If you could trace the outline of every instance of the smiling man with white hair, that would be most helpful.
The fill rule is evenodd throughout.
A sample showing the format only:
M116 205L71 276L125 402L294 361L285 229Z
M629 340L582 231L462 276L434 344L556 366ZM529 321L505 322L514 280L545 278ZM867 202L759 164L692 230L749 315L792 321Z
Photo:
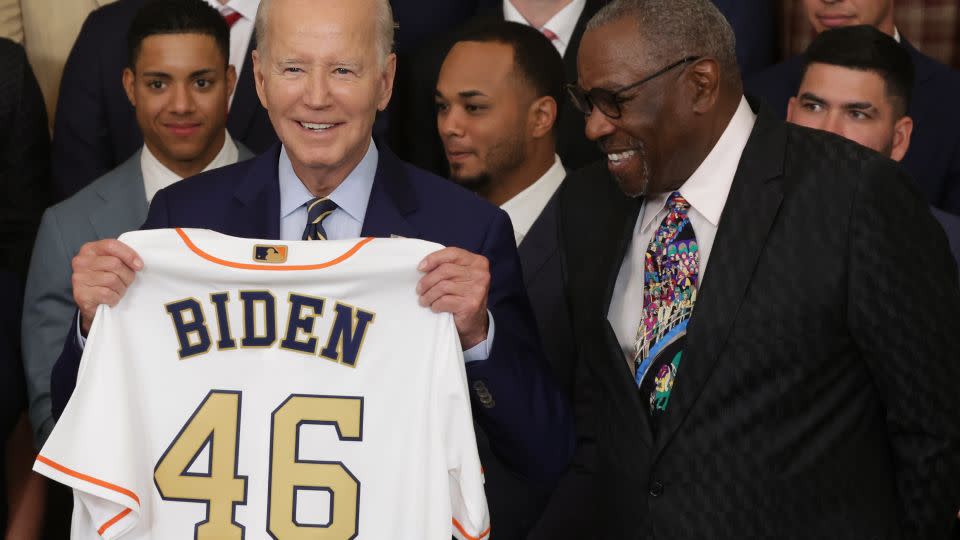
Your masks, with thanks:
M387 0L274 0L261 2L257 25L258 49L254 54L256 89L281 142L248 162L191 178L161 191L154 197L144 228L187 227L210 229L238 237L288 240L399 236L424 239L448 246L426 257L418 268L425 273L416 290L422 304L435 311L452 313L467 363L467 374L477 420L489 435L496 453L518 473L550 482L565 468L573 449L571 416L564 398L548 376L523 283L510 221L504 212L455 185L398 160L383 143L372 138L374 117L390 100L397 58L392 54L393 22ZM83 245L73 264L74 299L81 315L56 366L52 385L55 409L62 409L74 388L82 344L99 304L117 304L143 263L132 249L112 239ZM319 205L327 209L314 220L312 213Z

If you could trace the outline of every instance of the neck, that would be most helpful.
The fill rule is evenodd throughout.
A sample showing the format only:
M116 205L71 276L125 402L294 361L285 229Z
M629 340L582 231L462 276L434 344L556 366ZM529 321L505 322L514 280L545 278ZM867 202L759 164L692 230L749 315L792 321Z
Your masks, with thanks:
M541 178L553 166L555 158L554 146L551 140L550 144L542 144L535 148L528 149L527 158L519 167L496 178L491 179L487 188L477 193L496 206L500 206L507 202Z
M356 151L356 155L346 157L344 162L330 167L311 167L299 162L287 151L295 174L309 191L316 197L326 197L336 189L359 164L369 149L368 145Z
M145 142L145 145L156 159L164 166L181 178L187 178L202 173L216 157L223 148L225 143L226 135L225 130L208 148L203 155L197 158L189 160L179 160L167 155L158 148L153 147L149 142Z
M673 179L666 191L673 191L680 188L700 166L717 144L736 112L740 102L740 93L736 93L736 99L727 98L717 104L715 112L702 120L704 128L693 132L703 135L688 141L681 146L688 150L685 155L680 155L676 161L681 164L681 169L670 175Z
M896 25L894 23L892 13L890 13L882 20L878 24L876 28L894 38Z
M536 28L541 28L554 16L573 0L508 0L527 21L532 26Z

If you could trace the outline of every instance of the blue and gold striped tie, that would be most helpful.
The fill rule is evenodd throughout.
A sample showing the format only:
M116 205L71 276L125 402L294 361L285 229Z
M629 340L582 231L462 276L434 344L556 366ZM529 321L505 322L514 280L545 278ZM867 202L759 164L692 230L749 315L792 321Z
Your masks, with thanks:
M336 203L327 198L315 198L307 203L307 210L308 212L307 223L302 236L302 240L327 240L327 235L322 225L323 220L327 217L338 207Z

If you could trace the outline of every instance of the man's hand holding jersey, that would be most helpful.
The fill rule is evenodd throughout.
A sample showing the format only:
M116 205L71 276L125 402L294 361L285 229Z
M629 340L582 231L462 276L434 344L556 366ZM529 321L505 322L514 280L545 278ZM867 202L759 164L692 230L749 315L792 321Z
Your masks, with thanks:
M80 313L80 328L82 335L86 336L92 324L97 307L101 304L115 306L123 296L134 278L135 272L143 268L143 262L133 249L114 239L105 239L84 244L77 255L72 260L72 282L73 296Z
M417 285L421 305L430 307L434 312L448 312L453 314L462 347L466 350L486 340L489 327L487 303L491 277L487 258L459 248L448 247L432 253L421 262L418 269L426 273ZM79 309L81 334L86 337L92 324L97 307L101 304L116 306L135 277L135 273L144 267L142 260L132 248L115 239L105 239L84 244L72 261L72 283L74 300Z

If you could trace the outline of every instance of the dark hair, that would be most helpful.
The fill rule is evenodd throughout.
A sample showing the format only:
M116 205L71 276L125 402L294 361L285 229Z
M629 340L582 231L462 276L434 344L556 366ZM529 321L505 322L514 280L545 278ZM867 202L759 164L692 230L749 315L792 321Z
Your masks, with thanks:
M183 34L199 34L211 36L215 41L223 56L225 64L229 64L229 42L230 30L223 16L214 8L203 0L150 0L138 10L127 33L128 65L133 70L144 39L154 35Z
M514 69L533 89L537 98L548 96L555 100L559 108L564 92L565 75L563 61L558 51L541 32L527 25L500 20L486 19L469 25L456 35L455 43L466 42L499 43L509 45L514 51Z
M896 112L901 116L906 115L909 107L914 79L914 68L909 53L892 37L869 25L860 25L833 29L820 33L809 46L804 55L803 76L811 64L818 63L877 73L885 82L886 93L893 103Z

